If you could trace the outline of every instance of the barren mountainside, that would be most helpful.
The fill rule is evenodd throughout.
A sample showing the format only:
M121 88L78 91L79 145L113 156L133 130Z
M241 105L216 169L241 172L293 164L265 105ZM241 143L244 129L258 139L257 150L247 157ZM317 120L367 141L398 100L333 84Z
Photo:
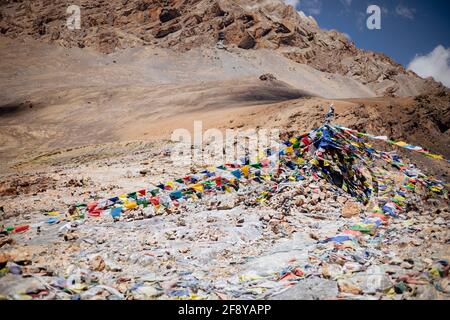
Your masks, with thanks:
M33 1L0 1L0 82L2 86L0 93L0 158L9 160L27 157L54 149L137 139L168 138L173 129L181 127L189 128L194 120L203 120L206 127L220 128L261 126L280 127L303 131L319 125L323 119L324 107L333 101L337 107L337 119L341 124L414 142L448 156L450 133L450 91L431 79L422 79L384 55L360 50L340 32L321 30L316 21L278 0L266 1L192 0L176 1L126 0L95 1L37 0ZM67 7L75 3L81 7L81 29L72 31L67 28ZM277 80L260 81L262 74L273 74Z
M350 77L369 87L379 96L411 96L443 88L431 79L422 79L412 72L408 71L385 55L366 51L360 50L341 33L333 30L329 31L320 29L313 17L309 17L278 0L171 0L116 0L104 1L37 0L35 1L1 1L0 14L0 33L11 38L30 37L65 47L88 47L106 54L130 47L148 46L186 51L197 47L210 48L216 47L220 41L220 48L238 47L244 50L251 50L265 48L276 50L293 61L311 66L318 70ZM66 23L68 15L65 10L74 3L81 7L81 29L72 31L67 28Z

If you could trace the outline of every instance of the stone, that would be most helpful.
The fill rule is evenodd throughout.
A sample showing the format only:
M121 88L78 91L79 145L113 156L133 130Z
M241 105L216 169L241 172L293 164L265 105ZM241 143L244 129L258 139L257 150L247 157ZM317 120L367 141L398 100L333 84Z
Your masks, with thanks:
M118 272L122 271L122 268L117 264L110 260L105 260L105 269L108 271L114 272Z
M338 289L335 281L318 278L308 278L303 280L298 284L293 286L281 293L273 296L268 299L272 300L327 300L334 299L338 293Z
M311 203L316 204L318 203L320 199L320 195L316 193L312 195L311 199Z
M413 268L415 266L407 261L403 261L400 265L401 268L406 269L408 270Z
M360 204L353 201L349 201L344 204L344 206L341 212L342 217L347 218L351 218L360 214L362 207Z
M450 280L447 276L447 278L442 279L439 284L439 286L441 291L447 294L450 294Z
M345 204L347 202L347 198L340 196L337 198L337 202L341 204Z
M179 226L186 226L186 221L184 220L185 219L179 218L176 223L178 227Z
M149 300L147 299L155 298L163 294L163 291L153 286L142 286L132 291L133 298L140 300Z
M234 208L236 204L234 197L230 196L231 195L228 195L218 198L219 202L217 206L217 210L230 210Z
M437 292L435 288L431 285L424 285L422 286L418 286L417 288L416 295L416 299L421 300L434 300L438 299Z
M239 48L248 50L254 48L256 44L256 42L255 40L250 34L246 33L239 43L238 46Z
M66 235L65 233L63 237L65 241L74 241L78 239L78 235L74 233L67 233Z
M320 238L320 236L314 233L309 233L310 238L314 240L319 240Z
M178 31L181 30L181 26L178 24L174 25L173 25L166 28L160 28L155 31L154 36L156 38L163 38L170 34Z
M147 2L143 0L141 0L137 2L135 8L139 11L143 11L147 10L150 4Z
M60 33L59 31L55 31L53 32L52 32L51 36L51 40L54 41L58 40L60 37Z
M183 247L185 248L181 248L178 250L179 252L184 254L190 251L191 250L187 247Z
M26 273L36 274L41 273L48 275L52 274L52 272L47 270L47 268L43 266L31 265L33 266L27 266L22 268L23 272Z
M96 271L103 271L105 268L106 267L104 259L99 255L96 255L90 259L90 266L91 270Z
M166 9L165 7L161 12L159 16L160 21L163 23L167 22L176 18L180 16L180 12L176 9L172 8Z
M322 274L324 278L329 279L336 280L339 276L343 275L343 270L341 266L336 264L325 264L322 268Z
M0 255L0 269L3 269L5 267L9 260L9 255L5 253L1 252Z
M347 293L355 295L359 295L363 293L363 291L357 286L351 282L346 280L339 280L337 284L338 284L338 288L340 292L345 293Z
M264 74L259 77L260 80L263 81L273 81L277 80L275 76L273 74L269 73L265 74Z
M367 294L374 294L377 292L384 292L388 290L394 286L390 278L387 274L387 268L383 268L378 266L370 266L365 272L359 273L354 275L351 279L353 281Z
M362 265L356 262L346 262L343 267L346 273L353 273L358 272L362 270Z
M138 261L140 257L140 254L138 253L133 253L129 255L127 261L128 259L128 262L132 264L136 264Z
M391 259L389 263L389 264L394 265L398 265L398 266L402 264L403 260L397 257L395 257Z
M156 258L152 256L146 255L142 255L144 256L140 256L137 261L140 266L146 267L155 263Z
M29 253L24 251L22 251L14 250L9 253L9 261L12 261L19 265L23 266L27 266L32 264L32 261Z
M145 218L150 218L154 216L155 216L155 211L153 205L151 205L147 206L148 207L142 209L143 214Z
M408 211L406 214L407 217L411 219L416 216L418 215L418 213L414 211Z
M271 226L274 226L279 224L281 222L277 219L271 219L268 224Z

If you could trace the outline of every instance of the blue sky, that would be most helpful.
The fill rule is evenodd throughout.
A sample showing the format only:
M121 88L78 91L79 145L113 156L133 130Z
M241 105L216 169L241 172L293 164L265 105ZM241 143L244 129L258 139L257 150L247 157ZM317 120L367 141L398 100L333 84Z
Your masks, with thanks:
M450 0L381 0L377 1L355 0L299 0L296 8L303 11L308 15L314 16L321 28L330 29L336 29L349 35L358 47L385 53L398 62L406 66L417 54L422 55L430 52L439 45L450 48ZM369 30L366 26L366 21L369 16L366 12L368 5L377 5L382 8L381 23L381 30Z
M357 47L384 53L406 67L418 56L430 59L421 61L423 66L439 59L439 63L444 65L447 69L439 71L443 77L450 78L450 0L376 0L371 1L363 0L285 0L286 3L294 4L297 10L301 10L315 18L321 28L334 29L348 34ZM369 30L366 25L366 21L369 16L366 12L369 5L377 5L382 9L381 20L381 30ZM425 73L431 73L431 70L421 70ZM435 54L434 49L439 49L439 53Z

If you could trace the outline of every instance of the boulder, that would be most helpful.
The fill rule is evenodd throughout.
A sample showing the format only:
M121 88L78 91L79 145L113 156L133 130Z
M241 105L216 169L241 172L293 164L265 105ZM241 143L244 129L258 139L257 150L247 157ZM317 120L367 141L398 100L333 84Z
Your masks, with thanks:
M163 9L160 14L159 17L160 21L163 23L167 22L176 18L180 16L180 12L177 9L171 8L167 9Z
M273 74L269 73L265 74L264 74L259 77L260 80L263 81L272 81L277 80L275 76Z
M238 45L239 48L246 49L246 50L251 49L255 47L256 43L255 39L249 34L247 33L241 40Z

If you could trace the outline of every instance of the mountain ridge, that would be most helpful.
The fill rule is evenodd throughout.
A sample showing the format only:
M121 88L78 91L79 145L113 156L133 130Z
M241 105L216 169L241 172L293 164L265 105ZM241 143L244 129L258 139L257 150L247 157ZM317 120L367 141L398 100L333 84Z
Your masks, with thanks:
M147 46L158 48L168 48L178 51L186 51L201 47L208 48L239 48L243 50L266 49L275 50L291 60L301 64L309 65L320 71L347 76L369 87L379 96L411 96L447 89L432 79L423 79L383 54L359 49L341 33L335 30L321 30L314 18L305 15L279 0L271 1L259 0L255 1L243 0L234 1L226 0L134 0L92 1L80 0L74 3L81 7L81 30L70 31L66 25L67 15L66 10L73 2L66 0L49 1L41 0L31 2L17 1L3 1L0 5L0 33L6 37L15 38L31 37L41 41L67 47L91 48L105 54L132 47Z

